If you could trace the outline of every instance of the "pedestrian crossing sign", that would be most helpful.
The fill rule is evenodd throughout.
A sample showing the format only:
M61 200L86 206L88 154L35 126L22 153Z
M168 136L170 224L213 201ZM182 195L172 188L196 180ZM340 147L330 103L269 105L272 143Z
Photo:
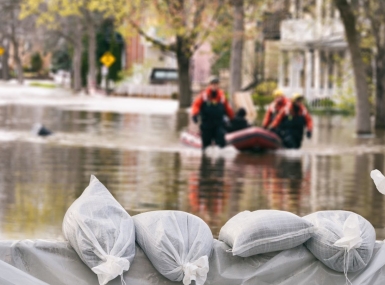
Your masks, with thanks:
M101 63L102 63L108 68L116 61L115 57L109 52L105 52L101 58L100 59Z

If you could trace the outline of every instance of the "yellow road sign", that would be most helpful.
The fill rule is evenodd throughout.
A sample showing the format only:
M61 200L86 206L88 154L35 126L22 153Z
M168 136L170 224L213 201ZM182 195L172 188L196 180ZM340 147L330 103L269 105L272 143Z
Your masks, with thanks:
M102 63L107 67L109 68L116 60L114 56L109 52L106 52L100 59L101 63Z
M5 50L4 48L0 46L0 56L2 56L4 54Z

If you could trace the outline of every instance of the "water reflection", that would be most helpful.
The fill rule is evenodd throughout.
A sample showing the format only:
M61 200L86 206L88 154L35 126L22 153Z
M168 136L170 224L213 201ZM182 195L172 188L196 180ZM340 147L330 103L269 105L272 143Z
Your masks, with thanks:
M221 157L215 159L207 156L202 156L200 161L199 170L190 173L189 180L189 192L188 197L191 212L199 216L209 224L214 233L218 232L222 223L225 208L228 201L230 189L229 183L226 183L225 176L225 160Z
M178 143L179 130L188 122L188 115L182 111L174 116L158 115L120 114L109 112L68 111L52 108L13 106L2 106L0 110L0 131L20 131L28 138L31 122L41 121L59 134L56 140L29 141L24 139L16 139L12 141L2 141L0 145L0 238L57 238L61 236L61 224L65 211L82 192L87 185L91 174L95 174L107 187L128 212L132 215L146 211L166 209L187 211L197 215L207 222L215 235L229 218L243 210L272 209L286 210L302 216L319 210L338 209L351 210L364 216L376 227L379 238L385 238L385 197L377 191L368 174L374 168L384 171L385 151L362 153L333 153L327 156L315 150L341 146L370 145L381 146L385 137L381 133L373 140L363 140L353 137L351 130L351 118L315 118L315 140L306 143L304 151L260 154L234 153L219 153L202 157L199 151L188 151ZM135 151L126 149L126 145L138 145L147 144L147 150ZM157 151L156 146L178 146L170 151ZM72 145L63 144L65 140L71 141Z

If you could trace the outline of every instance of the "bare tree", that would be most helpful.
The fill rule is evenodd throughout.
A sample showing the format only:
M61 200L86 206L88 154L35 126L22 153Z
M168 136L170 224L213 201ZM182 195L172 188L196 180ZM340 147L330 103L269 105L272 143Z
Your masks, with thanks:
M83 8L79 10L81 10L82 14L82 22L85 28L88 38L88 69L87 84L88 90L95 88L97 79L97 60L96 55L97 51L97 47L96 30L100 27L102 23L104 18L102 13L95 11L91 11Z
M230 66L230 85L229 92L231 97L234 96L235 92L239 91L242 86L242 64L243 60L242 55L243 55L244 35L244 0L231 0L231 4L233 8L233 33L231 53Z
M82 87L82 72L81 74L83 51L83 36L85 33L86 27L85 29L84 23L80 17L76 16L61 17L60 15L55 15L55 25L48 28L44 28L47 35L46 39L46 43L49 47L51 51L57 48L61 48L60 43L65 42L72 50L72 81L72 89L76 92L81 91Z
M68 17L58 17L58 21L60 21L60 28L53 31L60 34L59 35L69 43L69 45L73 47L72 64L72 87L75 93L81 91L82 87L82 76L81 72L82 62L83 46L83 42L84 26L80 18L76 16L72 16Z
M21 60L20 55L20 43L25 33L25 27L23 21L20 20L18 16L20 11L21 0L0 0L0 33L4 39L8 40L12 44L13 59L16 66L15 71L17 75L18 83L22 84L24 80L23 69ZM5 57L7 59L9 50L6 50L7 53ZM7 62L4 63L7 65Z
M356 22L356 15L355 15L351 5L347 0L334 0L334 3L339 11L345 28L345 33L351 57L355 80L356 94L357 101L356 106L356 132L359 134L367 134L371 133L370 113L369 94L366 78L365 68L361 52L359 38L359 34Z
M376 97L375 104L376 102L375 115L375 124L376 128L385 128L385 2L383 1L368 0L362 3L365 13L364 17L368 19L370 22L371 33L373 37L375 46L374 48L375 66L375 83L376 81L375 90Z
M209 1L205 0L166 0L156 1L155 6L152 1L144 1L139 1L141 5L135 6L134 1L130 1L131 8L135 13L137 18L131 17L130 23L137 32L147 40L162 50L175 53L178 65L179 83L179 104L180 108L186 108L190 106L192 97L190 73L190 65L193 54L209 36L213 30L217 21L218 17L223 10L224 0ZM163 24L162 28L170 34L168 38L172 41L165 41L148 34L145 29L142 21L143 15L148 8L154 6L156 14Z
M2 72L1 76L3 80L9 80L9 68L8 64L9 56L9 41L5 38L4 38L0 40L0 45L4 50L4 52L2 56L1 55L1 60Z

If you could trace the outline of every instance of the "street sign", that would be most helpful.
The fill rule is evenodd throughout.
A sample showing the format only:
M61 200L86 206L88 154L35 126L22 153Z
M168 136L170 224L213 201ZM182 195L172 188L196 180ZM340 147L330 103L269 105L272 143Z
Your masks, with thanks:
M106 77L108 74L108 67L104 65L101 70L103 72L101 72L103 77Z
M115 57L109 52L105 52L103 56L100 59L101 63L102 63L108 68L116 61Z
M5 50L4 48L0 46L0 56L2 56L4 54Z

